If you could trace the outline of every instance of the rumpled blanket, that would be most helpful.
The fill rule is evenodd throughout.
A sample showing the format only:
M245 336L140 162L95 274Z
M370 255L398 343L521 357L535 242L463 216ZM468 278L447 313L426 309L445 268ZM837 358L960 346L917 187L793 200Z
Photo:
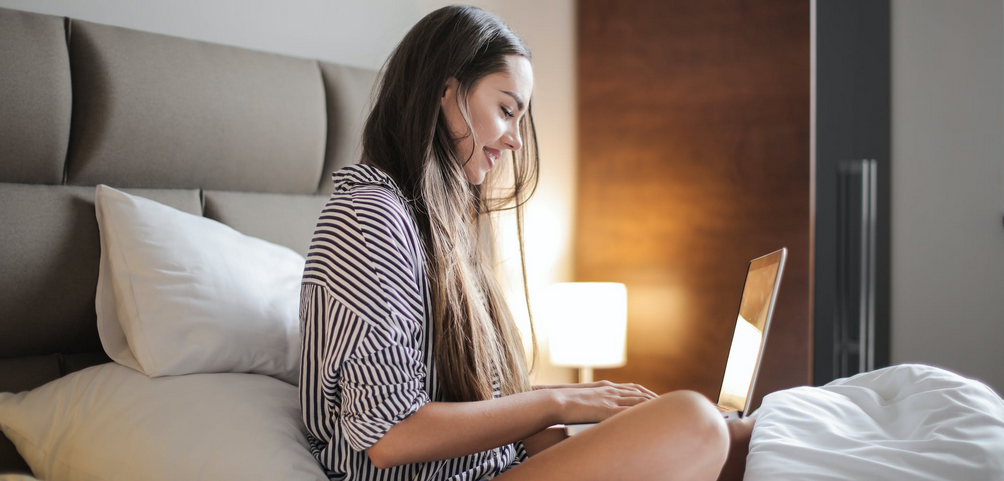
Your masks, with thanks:
M754 415L757 419L750 444L744 481L826 480L1004 480L1004 401L986 385L942 369L906 363L834 381L822 387L800 387L768 394Z

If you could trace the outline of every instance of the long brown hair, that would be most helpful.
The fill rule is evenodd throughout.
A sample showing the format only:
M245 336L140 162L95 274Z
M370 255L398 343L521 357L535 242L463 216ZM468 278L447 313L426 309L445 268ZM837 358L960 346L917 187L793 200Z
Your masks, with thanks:
M459 159L440 105L446 82L452 77L459 81L458 97L469 131L473 133L465 100L478 81L489 74L506 71L506 55L531 56L526 46L498 17L475 7L454 5L435 10L417 23L397 46L384 67L377 98L363 131L363 163L379 168L393 178L406 197L420 230L431 289L436 368L444 398L449 401L471 401L491 399L493 376L497 372L502 396L530 390L529 377L521 336L493 272L494 228L490 213L515 208L524 290L529 310L523 237L523 206L538 185L538 157L535 132L530 107L518 126L524 144L519 151L511 152L511 165L491 171L480 186L468 183L462 166L470 159ZM536 364L538 348L531 314L532 360Z

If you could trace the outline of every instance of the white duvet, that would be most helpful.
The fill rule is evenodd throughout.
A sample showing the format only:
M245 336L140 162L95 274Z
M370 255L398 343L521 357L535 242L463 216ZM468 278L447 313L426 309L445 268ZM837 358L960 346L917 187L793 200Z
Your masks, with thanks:
M1004 480L1004 401L987 386L944 370L922 365L899 365L835 381L822 387L801 387L773 393L765 397L761 407L754 415L757 419L750 444L745 480Z

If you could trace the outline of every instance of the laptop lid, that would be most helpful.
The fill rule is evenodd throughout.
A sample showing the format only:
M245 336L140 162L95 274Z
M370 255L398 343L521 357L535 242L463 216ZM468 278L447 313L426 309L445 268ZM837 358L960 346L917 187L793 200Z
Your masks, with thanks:
M724 409L738 411L744 414L749 410L752 399L752 393L761 362L769 326L787 255L787 248L782 249L750 261L740 303L739 311L723 379L718 405Z

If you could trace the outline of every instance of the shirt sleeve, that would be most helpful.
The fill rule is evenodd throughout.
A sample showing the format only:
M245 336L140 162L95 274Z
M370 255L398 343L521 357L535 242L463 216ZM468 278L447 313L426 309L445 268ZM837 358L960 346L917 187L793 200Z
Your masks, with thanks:
M508 467L507 467L502 471L507 471L527 460L529 457L525 449L523 442L521 440L514 443L515 453L514 458Z
M423 348L425 339L422 276L418 247L405 210L393 193L382 188L360 187L345 195L336 194L322 212L305 268L304 282L317 285L325 298L320 344L305 343L305 349L312 349L321 366L318 389L331 408L338 408L337 422L343 437L353 450L364 451L381 439L392 426L411 415L430 400L425 388L427 373Z
M362 451L368 449L387 433L389 429L415 412L430 401L424 386L426 367L422 359L424 354L418 347L407 342L410 336L399 336L356 319L361 334L358 346L353 353L341 366L338 385L341 389L341 413L340 422L346 439L352 449Z

